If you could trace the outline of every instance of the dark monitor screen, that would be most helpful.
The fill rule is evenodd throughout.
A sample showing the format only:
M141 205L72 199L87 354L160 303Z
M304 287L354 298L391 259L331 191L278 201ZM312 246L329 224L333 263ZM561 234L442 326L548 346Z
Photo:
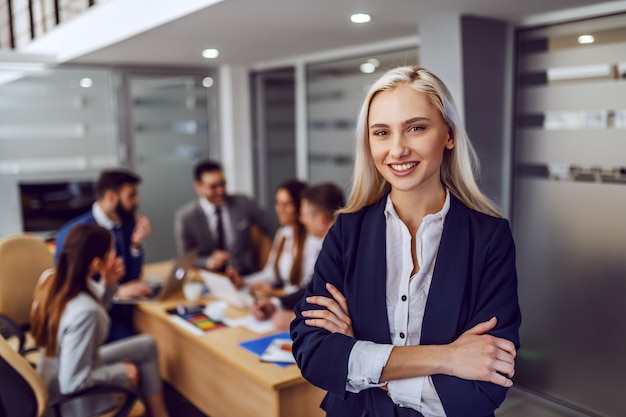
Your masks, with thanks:
M86 180L43 183L19 183L19 189L23 226L24 232L55 232L68 221L90 210L95 198L95 182Z

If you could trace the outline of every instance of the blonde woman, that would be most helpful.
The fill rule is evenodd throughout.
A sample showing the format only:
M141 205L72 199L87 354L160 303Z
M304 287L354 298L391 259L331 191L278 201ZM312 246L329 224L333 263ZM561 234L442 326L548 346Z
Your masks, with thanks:
M296 317L291 326L294 354L304 376L312 383L328 391L322 405L328 416L464 416L493 416L512 383L521 315L518 307L514 244L509 224L477 186L475 176L476 157L444 82L428 71L418 67L400 67L387 72L372 87L363 104L357 124L354 178L349 201L326 238L305 297L296 308Z

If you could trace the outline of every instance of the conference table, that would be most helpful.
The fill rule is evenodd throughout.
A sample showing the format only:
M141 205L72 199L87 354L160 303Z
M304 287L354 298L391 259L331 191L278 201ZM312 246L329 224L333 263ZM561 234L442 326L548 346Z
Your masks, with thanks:
M162 377L208 417L312 417L325 415L319 407L325 392L309 383L302 376L297 365L280 367L272 363L261 362L257 355L241 347L239 343L263 336L244 327L227 327L210 331L201 335L193 333L173 321L166 311L179 305L192 304L184 299L182 292L165 301L140 303L136 306L134 316L136 329L140 332L150 334L156 339L159 353L159 361ZM154 275L167 276L171 267L171 261L144 265L144 276ZM249 313L230 306L226 316L233 318L244 316ZM209 302L211 298L204 298L201 302Z

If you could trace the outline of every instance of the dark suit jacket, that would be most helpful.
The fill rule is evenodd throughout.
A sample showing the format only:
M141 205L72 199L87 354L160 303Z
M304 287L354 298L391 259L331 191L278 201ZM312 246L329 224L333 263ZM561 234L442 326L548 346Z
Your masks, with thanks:
M264 233L270 237L274 236L278 226L273 216L265 210L259 207L255 201L244 196L234 195L228 195L225 202L233 225L227 226L233 228L234 234L234 243L231 249L231 265L238 269L240 274L244 275L258 270L257 262L250 240L250 225L255 224ZM198 199L194 199L178 209L175 214L174 225L174 234L179 255L197 249L198 253L194 265L201 268L205 267L208 258L217 247L216 237L211 233L206 216L200 205Z
M518 302L514 244L508 222L471 210L451 195L451 206L446 218L424 316L421 345L449 344L470 328L495 316L498 320L497 327L489 333L511 341L518 347L521 318ZM326 237L316 266L313 280L307 289L306 295L330 295L325 288L325 282L331 282L346 296L356 339L391 345L386 306L386 220L384 215L385 197L378 202L355 213L340 216ZM325 330L306 325L300 311L322 307L307 304L304 297L295 307L296 317L291 326L294 355L305 379L329 392L321 405L330 416L421 416L419 412L396 407L385 392L377 388L368 389L356 394L345 392L349 354L356 340L341 334L331 334ZM504 399L507 389L491 383L472 381L440 374L431 376L448 417L491 416Z
M131 238L135 225L135 220L124 222L118 232L112 231L111 233L113 237L117 255L123 258L126 272L119 282L124 283L139 278L142 269L144 257L142 252L137 256L133 256L130 249L131 243ZM67 234L74 226L81 224L92 224L96 225L97 223L91 211L72 220L63 226L59 231L56 238L55 264L56 264Z

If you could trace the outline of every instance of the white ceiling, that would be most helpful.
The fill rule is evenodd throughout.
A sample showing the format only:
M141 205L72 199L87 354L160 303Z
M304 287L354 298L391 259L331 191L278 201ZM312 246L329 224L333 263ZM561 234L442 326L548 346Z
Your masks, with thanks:
M607 2L588 0L225 0L218 3L116 43L87 53L71 60L76 63L143 64L210 66L225 64L254 66L263 63L285 60L295 56L322 53L326 51L414 36L418 34L417 22L432 15L462 13L517 22L529 16ZM358 25L349 22L350 15L357 12L369 13L372 17L371 23ZM212 47L218 48L221 56L213 61L201 58L201 50Z

